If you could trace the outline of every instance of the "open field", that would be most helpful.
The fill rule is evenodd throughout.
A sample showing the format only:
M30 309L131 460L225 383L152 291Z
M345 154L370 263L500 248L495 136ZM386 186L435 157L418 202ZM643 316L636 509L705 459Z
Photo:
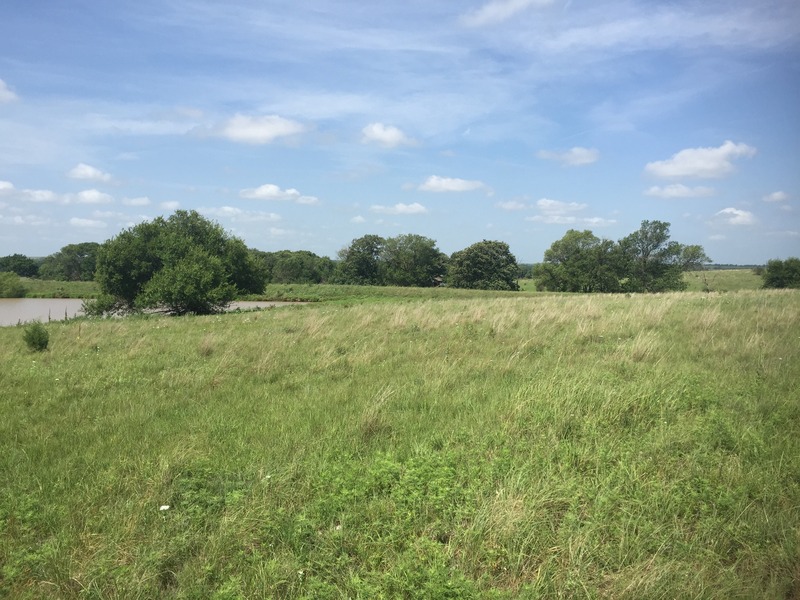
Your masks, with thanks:
M185 318L146 317L48 324L50 351L28 352L19 327L0 328L0 441L0 598L51 598L794 598L800 595L800 291L613 296L547 294L411 298L362 303L315 303L260 312Z
M761 289L763 282L763 278L755 273L752 269L723 269L719 270L691 271L684 274L684 279L688 284L688 291L701 291L724 292Z

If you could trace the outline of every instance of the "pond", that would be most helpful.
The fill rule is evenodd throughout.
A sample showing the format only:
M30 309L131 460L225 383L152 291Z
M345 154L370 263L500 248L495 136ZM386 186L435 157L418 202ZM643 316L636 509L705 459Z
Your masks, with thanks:
M2 298L0 302L0 326L10 326L37 320L44 322L68 319L83 315L82 306L84 301L80 299L45 299L33 298L11 299ZM283 302L270 302L242 301L233 303L229 309L234 310L238 309L249 310L292 304L297 303Z

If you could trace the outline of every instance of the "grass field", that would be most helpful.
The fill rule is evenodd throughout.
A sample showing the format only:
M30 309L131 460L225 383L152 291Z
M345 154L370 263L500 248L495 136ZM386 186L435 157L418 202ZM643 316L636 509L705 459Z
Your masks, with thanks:
M95 298L99 293L99 287L97 283L93 281L66 281L44 280L28 278L22 278L22 282L25 289L25 296L31 298L73 298L82 299Z
M366 303L315 303L251 313L185 318L147 317L48 324L50 351L35 354L26 349L20 327L0 328L0 441L0 598L797 598L800 590L800 297L796 290L622 296L521 294L389 299Z

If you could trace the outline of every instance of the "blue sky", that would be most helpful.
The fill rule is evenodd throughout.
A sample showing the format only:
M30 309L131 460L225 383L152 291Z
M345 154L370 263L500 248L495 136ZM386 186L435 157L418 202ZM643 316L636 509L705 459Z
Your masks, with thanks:
M611 0L600 2L573 0L406 0L402 2L230 0L88 1L5 0L0 21L0 254L49 255L68 243L105 240L138 222L181 209L195 209L261 250L304 249L332 257L353 239L371 233L389 237L409 232L430 237L448 254L484 239L506 241L520 262L534 262L569 229L590 229L598 236L616 240L636 230L643 219L669 221L674 241L702 244L714 262L747 264L800 255L800 4L793 0Z

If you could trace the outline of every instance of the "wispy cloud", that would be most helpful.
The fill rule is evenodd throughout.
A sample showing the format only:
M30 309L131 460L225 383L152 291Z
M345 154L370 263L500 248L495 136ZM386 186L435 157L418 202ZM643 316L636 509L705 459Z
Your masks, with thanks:
M229 140L235 142L258 145L270 143L279 138L292 136L302 133L307 130L306 126L298 122L275 115L261 116L252 116L237 114L220 127L220 135Z
M98 220L89 219L74 217L69 219L69 224L74 227L83 228L103 228L107 226L105 222Z
M548 160L554 160L560 162L565 166L582 166L594 163L599 159L601 153L596 149L590 149L582 147L574 147L569 150L564 152L558 152L546 150L542 150L537 153L537 158Z
M18 100L18 96L14 93L2 79L0 79L0 104L10 103Z
M374 205L370 206L370 211L380 214L397 215L410 215L425 214L429 211L424 206L418 203L407 204L399 203L392 206Z
M782 191L777 191L766 195L762 197L762 201L770 203L784 202L789 198L788 194Z
M672 184L665 186L653 186L644 192L646 195L661 198L691 198L712 196L714 193L714 188L703 186L689 187L682 184Z
M306 204L310 205L319 203L319 199L314 196L302 195L298 190L291 188L284 190L278 186L273 184L264 184L256 188L250 188L242 189L239 194L241 198L258 200L279 201L291 201L300 204Z
M203 214L211 217L229 220L234 223L269 222L276 222L281 220L280 215L271 212L253 211L249 211L229 206L223 206L219 207L200 208L199 210Z
M756 153L756 149L744 143L735 143L731 141L725 141L720 147L713 147L690 148L679 151L667 160L651 162L646 165L645 171L652 175L662 178L675 178L679 177L700 178L721 178L731 173L734 169L732 162L733 159L744 157L751 157Z
M112 180L112 176L108 173L104 172L97 168L84 163L79 163L66 174L73 179L94 181L99 182L109 182Z
M751 212L730 207L721 210L715 214L715 218L724 224L737 226L740 225L753 225L756 221L755 215Z
M401 130L397 127L377 122L368 125L362 129L362 143L377 143L387 148L391 148L403 145L412 145L417 142L408 136Z
M510 19L519 13L530 8L539 7L544 7L553 4L554 0L492 0L479 8L465 14L461 18L461 22L465 25L471 27L478 27L500 23Z
M473 191L481 189L489 189L483 181L475 180L468 180L464 179L435 176L430 176L417 188L421 191L438 193L445 192L464 192Z

